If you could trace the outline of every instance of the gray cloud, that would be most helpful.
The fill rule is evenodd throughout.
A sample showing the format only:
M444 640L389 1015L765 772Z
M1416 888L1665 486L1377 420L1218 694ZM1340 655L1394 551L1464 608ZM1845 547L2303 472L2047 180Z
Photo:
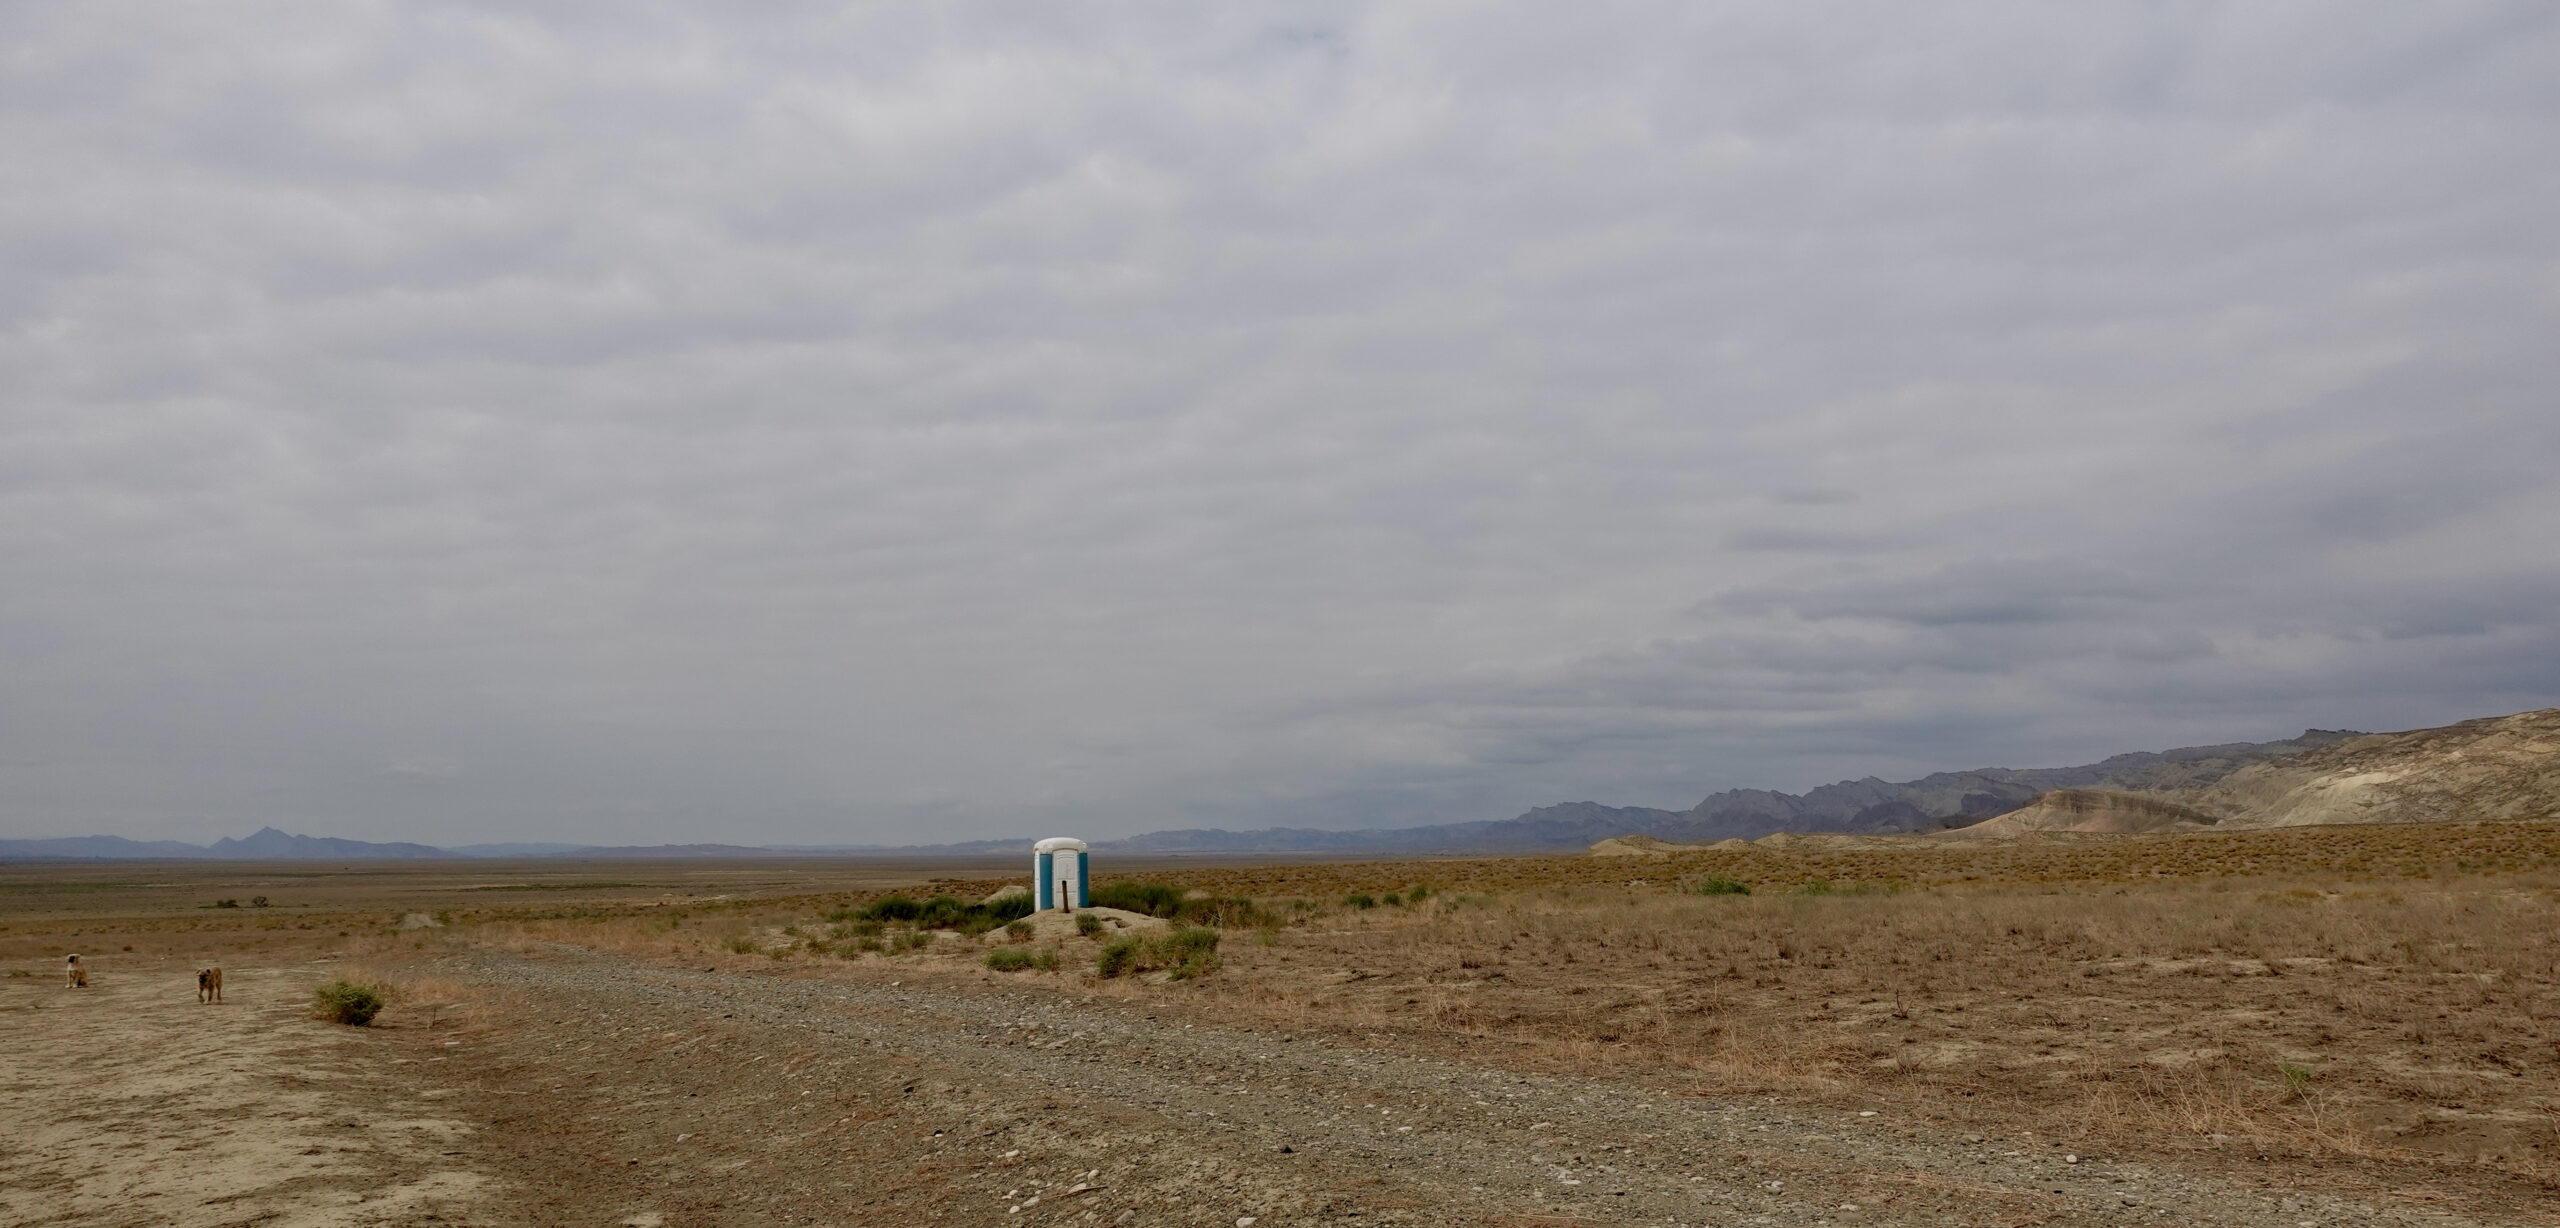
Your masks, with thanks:
M1345 825L1498 816L1565 797L1681 805L1710 790L2288 733L2308 724L2398 727L2549 703L2560 690L2556 374L2560 18L2529 2L2440 6L1877 6L1831 15L1779 4L1447 11L1359 5L1060 13L999 5L890 16L784 4L710 15L677 6L18 6L0 29L0 524L0 829L204 838L261 822L376 838L906 840L1267 820Z

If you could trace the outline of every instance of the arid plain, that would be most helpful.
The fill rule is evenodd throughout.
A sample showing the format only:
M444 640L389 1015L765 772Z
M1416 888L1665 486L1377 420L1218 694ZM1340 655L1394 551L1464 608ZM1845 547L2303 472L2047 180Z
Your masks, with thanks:
M12 1224L1759 1223L2556 1223L2560 1183L2560 823L2505 822L1971 841L1786 842L1653 858L1560 857L1384 862L1099 862L1097 883L1171 884L1191 898L1176 922L1218 931L1215 953L1163 971L1098 972L1118 929L920 929L873 906L889 894L976 902L1013 880L1012 861L15 865L0 870L0 1219ZM308 1018L312 990L342 977L388 986L392 1005L361 1030ZM225 966L226 1002L197 1005L192 969ZM62 985L62 955L88 960L91 989Z

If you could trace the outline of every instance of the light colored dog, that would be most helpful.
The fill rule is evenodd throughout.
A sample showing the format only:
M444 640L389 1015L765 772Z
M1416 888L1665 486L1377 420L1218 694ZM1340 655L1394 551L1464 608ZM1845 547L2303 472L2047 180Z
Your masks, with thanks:
M83 988L87 986L87 978L85 969L78 954L66 955L66 988Z
M203 1003L209 1002L218 1003L222 1000L223 973L219 965L198 970L198 1002Z

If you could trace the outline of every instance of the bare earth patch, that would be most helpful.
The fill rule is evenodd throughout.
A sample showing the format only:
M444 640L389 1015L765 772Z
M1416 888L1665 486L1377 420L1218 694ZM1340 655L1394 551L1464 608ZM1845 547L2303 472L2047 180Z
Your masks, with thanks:
M398 1038L307 1019L315 968L233 967L222 1004L198 1005L191 966L92 957L98 966L88 990L65 990L57 977L0 979L0 1221L11 1224L332 1225L483 1223L492 1180L469 1156L474 1127L443 1108L438 1086L409 1076L384 1047Z

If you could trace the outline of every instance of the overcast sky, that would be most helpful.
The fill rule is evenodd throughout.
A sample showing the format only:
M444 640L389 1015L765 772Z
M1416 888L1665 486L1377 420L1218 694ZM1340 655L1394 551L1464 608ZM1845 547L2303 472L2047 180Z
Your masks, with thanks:
M1344 827L1495 818L1566 799L1685 808L1707 792L2288 736L2306 727L2407 728L2560 703L2560 9L2516 3L1652 4L662 5L658 4L5 4L0 32L0 834L212 838L261 826L384 840L890 842L1280 823Z

